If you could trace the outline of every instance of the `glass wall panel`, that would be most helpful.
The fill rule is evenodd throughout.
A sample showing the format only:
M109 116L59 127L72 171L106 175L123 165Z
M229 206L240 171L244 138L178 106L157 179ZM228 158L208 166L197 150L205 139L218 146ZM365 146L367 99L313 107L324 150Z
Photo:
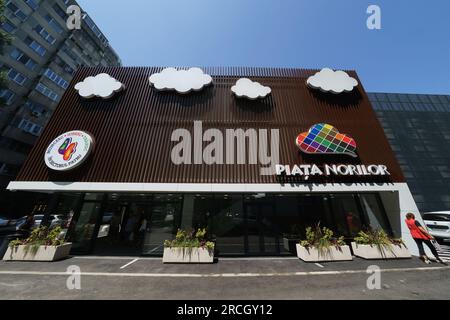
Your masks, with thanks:
M61 227L64 237L67 236L69 230L71 226L75 211L80 203L81 199L81 194L63 194L58 197L58 202L55 208L46 219L47 219L47 224L51 228L57 227Z
M217 195L215 198L216 210L214 210L208 226L208 230L216 240L216 246L219 254L224 253L222 254L240 255L245 254L245 228L243 206L243 197L240 195Z
M244 209L246 219L247 239L247 254L252 255L272 255L280 253L279 244L279 237L280 233L276 222L275 197L271 195L263 194L245 196Z
M141 225L141 229L145 234L145 239L143 244L142 253L145 255L162 255L164 248L164 241L174 239L178 229L180 228L181 222L182 197L169 195L169 196L161 195L156 197L151 205L145 211L145 217L143 222Z
M361 231L364 224L364 217L353 194L340 194L338 195L330 195L329 200L330 206L333 213L333 220L332 228L338 235L342 235L346 237L350 238L354 236L360 231Z
M80 213L77 218L74 219L73 233L71 234L72 250L79 253L87 253L90 251L94 235L94 231L100 214L101 204L96 202L85 202L82 206Z
M208 234L215 242L218 255L265 255L296 254L289 242L284 241L290 238L295 242L305 237L305 228L319 224L333 230L338 235L342 235L349 239L366 227L381 228L391 233L388 221L378 194L354 194L348 193L326 194L259 194L108 194L105 201L98 201L103 198L90 193L82 202L80 195L74 194L62 197L51 215L56 217L53 223L61 226L67 230L67 239L73 242L74 253L87 253L94 244L94 254L103 255L162 255L164 241L173 239L179 228L188 229L207 228Z
M110 194L104 208L102 217L99 222L98 232L96 236L95 254L102 255L162 255L164 241L173 239L180 225L181 209L183 196L179 195L139 194Z
M386 214L382 205L379 198L379 194L360 194L359 196L361 200L362 205L365 217L365 221L367 221L367 226L373 229L381 229L385 230L388 234L392 234L392 231L387 219Z

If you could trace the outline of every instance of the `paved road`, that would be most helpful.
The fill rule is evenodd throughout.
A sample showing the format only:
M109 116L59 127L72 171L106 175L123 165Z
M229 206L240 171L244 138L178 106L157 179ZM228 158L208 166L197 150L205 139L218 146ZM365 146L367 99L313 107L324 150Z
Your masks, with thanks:
M450 299L450 268L435 263L429 267L418 260L382 261L371 262L358 259L352 262L337 263L320 265L303 263L296 259L242 259L224 260L212 265L163 265L160 259L145 259L81 258L77 257L54 263L30 263L0 262L0 299L195 299L258 299L432 299ZM367 267L376 264L381 268L381 290L369 290L366 285L368 276ZM81 290L68 290L66 268L73 265L79 266L81 270Z

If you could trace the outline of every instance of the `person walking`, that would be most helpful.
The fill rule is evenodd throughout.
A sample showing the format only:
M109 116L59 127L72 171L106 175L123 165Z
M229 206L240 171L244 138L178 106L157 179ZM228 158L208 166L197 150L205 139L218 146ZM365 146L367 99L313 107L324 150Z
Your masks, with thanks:
M434 240L434 237L428 233L426 229L422 227L422 226L419 222L415 220L415 215L412 213L408 213L406 216L406 223L410 231L412 236L416 243L418 247L421 260L428 264L431 263L426 254L424 248L423 244L427 245L435 257L437 261L443 264L447 264L439 257L437 250L431 242L431 240Z

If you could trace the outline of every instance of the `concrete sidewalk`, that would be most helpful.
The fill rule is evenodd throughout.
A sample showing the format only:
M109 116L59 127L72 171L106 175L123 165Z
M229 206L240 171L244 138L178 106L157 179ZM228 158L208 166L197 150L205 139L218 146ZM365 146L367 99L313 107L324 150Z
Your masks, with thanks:
M160 258L73 257L62 261L52 263L26 262L0 262L0 299L379 299L450 299L450 268L439 264L426 265L418 259L389 261L369 261L357 259L351 262L339 262L323 264L305 263L295 258L240 258L220 259L217 263L209 265L164 265ZM368 290L366 284L368 276L367 267L377 265L381 270L382 290ZM68 290L66 283L68 277L67 270L68 266L78 266L81 271L81 290Z

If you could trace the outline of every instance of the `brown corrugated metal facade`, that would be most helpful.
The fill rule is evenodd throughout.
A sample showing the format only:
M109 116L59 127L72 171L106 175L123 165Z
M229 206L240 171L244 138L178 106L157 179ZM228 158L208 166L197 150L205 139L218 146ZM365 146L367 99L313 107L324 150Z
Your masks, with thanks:
M227 129L280 129L280 164L324 163L337 164L343 163L382 164L387 166L391 174L388 182L404 182L404 177L361 84L353 92L339 95L326 94L306 87L306 79L318 70L247 68L202 68L205 72L213 76L214 83L201 91L183 95L172 92L159 92L149 85L149 76L163 69L148 67L128 67L124 68L84 68L79 70L55 111L49 123L28 158L18 176L17 181L94 182L165 183L280 183L276 176L260 176L260 165L174 165L171 160L171 150L176 143L170 141L174 129L183 128L193 131L193 121L203 121L203 129L218 128L223 132ZM59 135L70 130L82 130L90 133L95 139L95 149L89 160L78 169L67 173L52 172L44 163L44 154L49 143ZM358 160L345 156L316 156L302 154L294 143L298 134L307 130L316 123L328 123L354 138L358 145ZM126 85L126 90L110 100L87 101L79 97L74 85L89 76L93 76L106 72ZM230 89L240 77L248 77L272 88L272 95L260 101L235 98ZM344 182L374 182L373 178L367 177L359 181L354 178L339 178ZM329 177L320 182L341 182ZM355 72L348 73L358 79Z

